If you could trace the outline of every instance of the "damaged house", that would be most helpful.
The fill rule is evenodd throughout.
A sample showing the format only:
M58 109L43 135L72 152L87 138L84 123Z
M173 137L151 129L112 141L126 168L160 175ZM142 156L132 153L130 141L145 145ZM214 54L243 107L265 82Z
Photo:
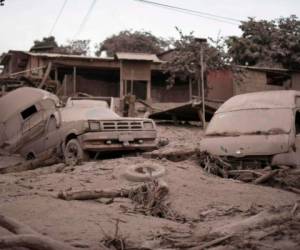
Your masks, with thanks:
M171 88L167 88L167 80L168 76L163 71L161 66L167 58L163 55L157 56L153 54L133 53L116 53L115 57L104 58L50 53L31 52L11 50L0 59L0 63L3 67L3 71L0 76L0 84L3 91L12 89L18 86L29 85L46 88L50 90L52 89L60 96L69 96L74 94L80 92L97 96L105 96L122 97L129 93L133 93L138 98L144 100L151 100L152 102L177 103L190 101L196 92L196 86L191 86L186 82L178 82ZM225 100L232 96L232 83L231 72L222 71L214 72L208 75L208 98L213 99Z
M273 90L300 90L300 72L281 68L269 68L265 67L245 66L239 66L237 71L233 75L233 94L235 95L253 92Z

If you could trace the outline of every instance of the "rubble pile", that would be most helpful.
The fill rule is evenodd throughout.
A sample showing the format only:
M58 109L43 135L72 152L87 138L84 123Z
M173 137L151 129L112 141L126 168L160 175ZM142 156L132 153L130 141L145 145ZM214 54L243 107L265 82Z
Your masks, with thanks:
M239 180L245 182L256 184L262 184L270 186L284 189L300 194L300 168L293 166L280 166L282 165L274 166L265 166L262 164L252 165L254 164L243 164L241 159L241 164L232 164L225 159L218 156L213 155L207 152L202 152L198 151L197 154L200 166L207 172L224 178L231 178Z

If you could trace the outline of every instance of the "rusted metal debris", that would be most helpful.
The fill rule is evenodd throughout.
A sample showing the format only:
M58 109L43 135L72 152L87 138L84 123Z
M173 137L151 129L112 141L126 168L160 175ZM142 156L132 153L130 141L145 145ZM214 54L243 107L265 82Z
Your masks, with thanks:
M150 115L149 118L151 118L157 120L163 120L184 121L201 121L202 117L201 112L201 100L200 102L194 103L190 102L173 108L162 111L156 112ZM205 101L206 118L208 122L212 117L214 113L220 105L220 103L208 101Z

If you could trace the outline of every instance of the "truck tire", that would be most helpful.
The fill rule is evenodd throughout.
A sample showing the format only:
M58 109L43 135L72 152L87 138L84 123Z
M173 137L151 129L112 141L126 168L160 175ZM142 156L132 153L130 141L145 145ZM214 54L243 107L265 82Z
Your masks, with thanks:
M155 164L147 165L149 164L140 164L142 165L137 165L129 166L126 171L124 175L127 180L132 181L140 182L149 181L149 180L158 178L164 175L165 173L165 169L163 166Z
M83 151L83 150L80 144L77 139L70 139L72 140L68 141L65 147L64 151L64 155L65 163L68 165L74 166L79 164L83 161L85 161L89 158L87 153Z

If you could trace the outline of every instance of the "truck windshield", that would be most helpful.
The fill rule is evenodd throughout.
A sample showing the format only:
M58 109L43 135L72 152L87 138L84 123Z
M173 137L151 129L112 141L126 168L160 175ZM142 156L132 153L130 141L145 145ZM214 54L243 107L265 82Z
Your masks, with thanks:
M220 135L237 136L243 134L276 134L289 133L291 129L292 125L293 111L290 109L253 109L249 110L240 110L236 111L219 113L215 114L208 127L205 133L207 135L215 136Z

